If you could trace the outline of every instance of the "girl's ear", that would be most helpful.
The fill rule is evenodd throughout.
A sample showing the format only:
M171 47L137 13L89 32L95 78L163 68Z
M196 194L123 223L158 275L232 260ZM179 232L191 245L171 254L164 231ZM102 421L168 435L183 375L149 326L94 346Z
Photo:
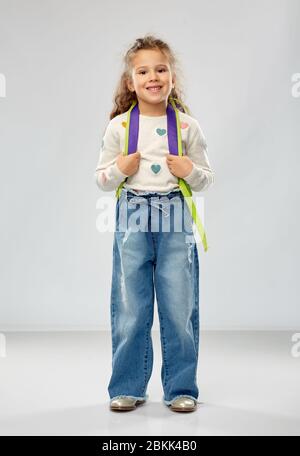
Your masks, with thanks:
M129 78L128 80L127 78L126 83L128 90L131 90L129 91L134 92L134 88L131 80Z
M176 77L173 73L172 80L172 86L174 90L176 82Z

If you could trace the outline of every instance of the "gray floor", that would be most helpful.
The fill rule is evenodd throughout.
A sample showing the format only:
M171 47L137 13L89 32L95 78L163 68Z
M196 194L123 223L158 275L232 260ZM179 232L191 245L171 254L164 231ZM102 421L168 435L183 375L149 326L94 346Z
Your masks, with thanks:
M292 357L292 332L201 332L198 377L201 403L196 412L183 414L170 411L162 402L162 389L160 377L161 354L159 333L153 330L154 354L154 367L148 390L149 402L134 411L122 413L110 412L107 385L110 377L111 359L110 332L38 332L6 333L6 357L0 357L0 435L144 435L148 436L203 435L300 435L300 357Z

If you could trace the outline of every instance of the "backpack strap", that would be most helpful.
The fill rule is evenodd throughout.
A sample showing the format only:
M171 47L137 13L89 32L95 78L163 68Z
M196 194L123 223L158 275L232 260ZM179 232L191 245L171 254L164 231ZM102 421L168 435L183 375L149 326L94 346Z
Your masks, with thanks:
M136 152L138 138L139 126L139 110L137 100L133 101L131 106L127 112L127 118L125 134L125 146L124 150L123 155L128 155L128 154ZM122 188L127 179L127 176L120 184L117 189L115 195L118 200L121 194Z
M169 102L167 106L167 130L169 150L170 154L182 156L183 155L182 148L181 129L179 116L175 101L182 105L185 110L186 107L178 100L169 96ZM137 149L139 126L139 114L140 114L137 100L133 101L131 106L127 113L127 118L125 136L125 147L123 155L127 155L131 153L135 153ZM193 219L199 232L205 252L208 249L206 235L202 224L197 212L196 207L192 198L192 192L188 183L182 178L178 178L178 184L187 204ZM122 188L127 179L127 177L121 183L116 191L116 197L119 198L121 193Z
M173 112L168 118L168 132L169 150L171 154L183 156L182 150L181 129L179 115L173 98L170 98L170 101L173 107ZM178 178L178 184L187 204L193 219L199 232L205 252L208 250L206 235L200 218L197 212L196 207L192 198L192 192L189 184L182 178ZM174 115L176 120L175 122Z

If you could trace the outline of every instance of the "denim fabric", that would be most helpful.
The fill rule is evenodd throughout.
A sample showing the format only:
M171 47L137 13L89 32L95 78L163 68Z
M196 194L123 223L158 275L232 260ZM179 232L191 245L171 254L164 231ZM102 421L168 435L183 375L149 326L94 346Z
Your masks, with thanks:
M108 387L110 399L126 396L142 400L148 399L147 388L152 372L153 362L153 349L151 335L155 295L159 319L162 356L161 377L164 395L163 400L167 406L176 398L183 396L192 398L197 401L199 393L197 382L197 371L199 340L199 264L197 246L193 232L192 218L182 193L175 190L168 193L146 192L137 193L123 187L121 194L116 203L115 228L113 247L113 264L111 290L112 367L112 373ZM135 228L139 220L139 230ZM165 222L168 230L163 228Z

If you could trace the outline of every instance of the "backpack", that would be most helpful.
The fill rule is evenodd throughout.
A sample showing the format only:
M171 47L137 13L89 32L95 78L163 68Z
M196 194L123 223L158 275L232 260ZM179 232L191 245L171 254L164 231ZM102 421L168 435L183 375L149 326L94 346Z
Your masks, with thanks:
M175 100L184 108L184 113L188 109L176 98L169 97L169 102L167 108L167 129L169 150L170 154L183 156L182 147L180 122L178 108L176 107ZM122 155L125 155L136 152L138 140L139 122L139 111L137 99L135 100L127 112L127 118L125 136L125 149ZM208 249L206 235L195 205L192 196L192 191L188 183L182 178L178 178L178 184L190 211L190 212L199 232L205 253ZM122 188L127 179L127 176L115 191L117 200L120 196Z

